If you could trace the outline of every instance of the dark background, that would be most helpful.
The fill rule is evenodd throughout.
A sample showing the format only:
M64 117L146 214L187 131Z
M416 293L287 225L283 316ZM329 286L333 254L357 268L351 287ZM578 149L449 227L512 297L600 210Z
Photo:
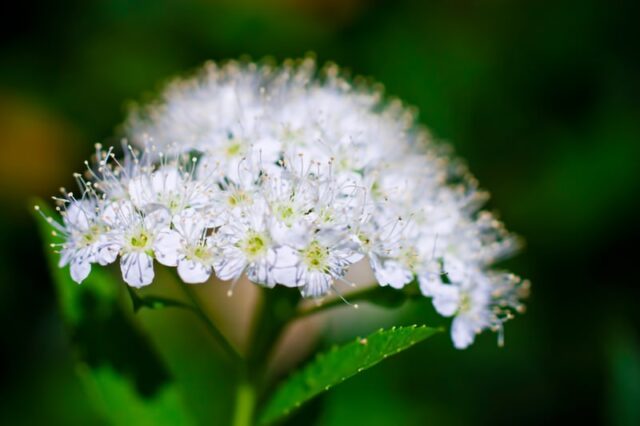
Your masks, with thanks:
M317 425L367 424L372 425L540 424L546 422L627 425L640 425L640 358L638 264L640 172L640 1L432 1L298 0L172 1L16 1L0 18L0 240L0 334L1 356L0 421L4 424L91 424L99 421L75 375L72 357L28 203L31 196L49 197L61 184L71 186L71 173L80 169L97 141L109 143L126 114L126 104L154 91L168 78L196 67L206 60L271 55L279 60L315 52L320 63L330 59L354 72L383 82L388 93L418 107L421 121L439 138L450 142L492 196L489 208L497 210L510 229L526 238L526 248L506 266L534 282L527 313L506 325L506 348L496 348L495 336L485 333L469 351L455 351L447 338L439 336L338 387L315 405ZM407 309L401 321L420 321L416 309ZM221 393L230 385L219 382Z

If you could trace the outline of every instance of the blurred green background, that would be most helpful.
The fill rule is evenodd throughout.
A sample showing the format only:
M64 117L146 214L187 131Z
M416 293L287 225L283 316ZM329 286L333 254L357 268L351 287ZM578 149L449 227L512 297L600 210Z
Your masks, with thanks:
M494 335L484 333L470 350L456 351L446 336L438 336L343 384L302 411L292 424L345 425L393 425L540 424L544 422L626 425L640 425L640 294L637 275L640 196L640 2L465 0L433 1L300 0L62 1L39 0L15 3L3 12L0 42L0 251L0 337L1 353L0 424L103 424L74 371L73 357L28 203L30 196L49 197L61 184L71 188L71 173L81 169L95 142L112 143L125 116L127 103L154 92L166 79L199 66L204 60L270 55L279 60L315 52L320 63L329 60L383 83L388 93L418 107L421 122L429 126L436 137L451 142L492 197L489 207L498 210L509 228L527 239L525 251L506 266L534 282L527 313L506 325L506 348L497 348ZM209 352L199 349L199 333L187 333L191 318L173 313L146 317L147 325L164 331L158 347L175 352L170 365L189 386L188 403L199 423L219 424L230 409L229 378ZM135 347L118 348L115 327L92 331L105 347L130 353ZM347 333L331 333L336 340L371 331L389 319L352 325ZM422 305L403 310L399 323L421 322Z

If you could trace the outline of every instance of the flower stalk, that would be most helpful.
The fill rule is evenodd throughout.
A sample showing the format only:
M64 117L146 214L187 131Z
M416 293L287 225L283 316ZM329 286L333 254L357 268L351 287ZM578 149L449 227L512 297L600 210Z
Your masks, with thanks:
M183 284L184 292L189 298L194 308L192 311L202 320L202 323L206 326L207 330L229 359L236 364L243 362L243 359L235 348L213 322L203 309L192 287L188 284Z
M252 426L254 423L256 400L256 389L254 383L249 380L243 374L239 379L236 387L235 404L233 413L232 424L234 426Z

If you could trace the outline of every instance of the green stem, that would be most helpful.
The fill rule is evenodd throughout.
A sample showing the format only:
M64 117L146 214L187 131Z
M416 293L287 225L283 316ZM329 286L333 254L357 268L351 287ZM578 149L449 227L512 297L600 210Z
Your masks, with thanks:
M138 312L141 308L155 309L172 307L188 309L189 310L194 311L197 309L193 306L180 301L160 296L148 295L150 296L140 296L129 286L125 286L130 296L134 312Z
M297 319L316 314L338 306L345 306L345 302L337 296L336 298L324 303L310 307L297 309L298 311L295 318ZM365 299L369 296L378 292L380 287L378 286L372 286L357 290L349 293L345 296L351 303L359 300Z
M419 296L420 292L416 280L399 291L390 287L384 287L376 284L368 286L346 294L345 297L349 302L354 302L363 301L372 303L380 306L393 307L399 306L407 300ZM340 298L335 298L322 304L309 307L300 307L295 315L294 320L319 313L335 307L345 306L345 302Z
M247 376L254 389L255 404L259 408L264 399L269 384L268 365L275 347L283 330L295 315L295 310L300 298L299 292L283 287L278 287L271 289L261 289L261 296L251 328L247 357L245 363Z
M199 303L197 297L187 285L185 292L191 301L191 305L176 300L158 296L148 296L140 297L131 289L127 286L132 301L134 313L143 308L153 309L174 307L186 309L193 313L201 319L210 333L226 353L234 360L242 358L237 352L215 325L204 312Z
M254 413L256 402L256 389L252 382L247 378L244 372L242 376L238 382L236 390L236 396L232 424L234 426L249 426L253 425Z
M256 311L250 331L248 352L240 370L237 384L235 405L232 426L250 426L254 424L254 413L260 398L260 394L266 379L265 374L270 352L287 319L283 317L289 318L293 308L289 308L288 312L284 312L284 316L276 314L278 305L277 300L284 295L278 291L260 289L261 297L256 307Z
M242 358L237 351L211 320L208 315L204 312L196 294L194 292L190 284L184 284L183 287L193 306L194 307L193 312L202 320L210 334L216 341L223 350L230 358L233 362L238 363L243 362Z

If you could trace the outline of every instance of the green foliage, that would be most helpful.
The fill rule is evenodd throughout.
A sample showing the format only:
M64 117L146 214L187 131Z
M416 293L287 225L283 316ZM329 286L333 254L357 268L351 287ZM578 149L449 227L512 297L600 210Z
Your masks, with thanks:
M610 377L609 390L609 418L610 424L620 426L640 425L640 346L627 325L623 323L611 328L612 334L609 344L609 373Z
M56 239L49 224L38 215L36 219L43 240L46 244L46 255L59 299L60 311L66 324L78 366L78 374L97 410L101 413L108 424L119 425L138 424L147 425L184 425L193 423L184 408L176 388L165 366L147 339L139 330L133 318L127 314L128 307L124 307L119 296L123 283L111 277L107 270L95 268L81 286L71 280L68 269L57 267L58 256L50 246ZM134 299L134 307L166 305L165 299L141 300ZM49 209L45 203L37 203L46 216L56 218L57 214Z
M260 418L261 424L269 424L287 415L305 402L360 372L373 366L389 356L400 352L429 337L440 330L423 326L412 326L410 327L397 327L387 330L380 330L363 339L359 338L340 347L335 347L327 353L319 354L314 361L292 376L280 386L273 397L267 404Z
M91 392L94 404L110 424L119 425L189 425L194 423L184 413L180 406L180 397L175 386L168 385L161 388L151 396L144 398L137 391L134 383L110 367L105 366L96 368L79 368L78 372L83 382Z
M131 299L133 310L137 313L142 308L146 308L154 310L170 307L179 307L192 310L192 306L182 302L168 298L159 296L139 296L130 286L126 286L129 295Z

